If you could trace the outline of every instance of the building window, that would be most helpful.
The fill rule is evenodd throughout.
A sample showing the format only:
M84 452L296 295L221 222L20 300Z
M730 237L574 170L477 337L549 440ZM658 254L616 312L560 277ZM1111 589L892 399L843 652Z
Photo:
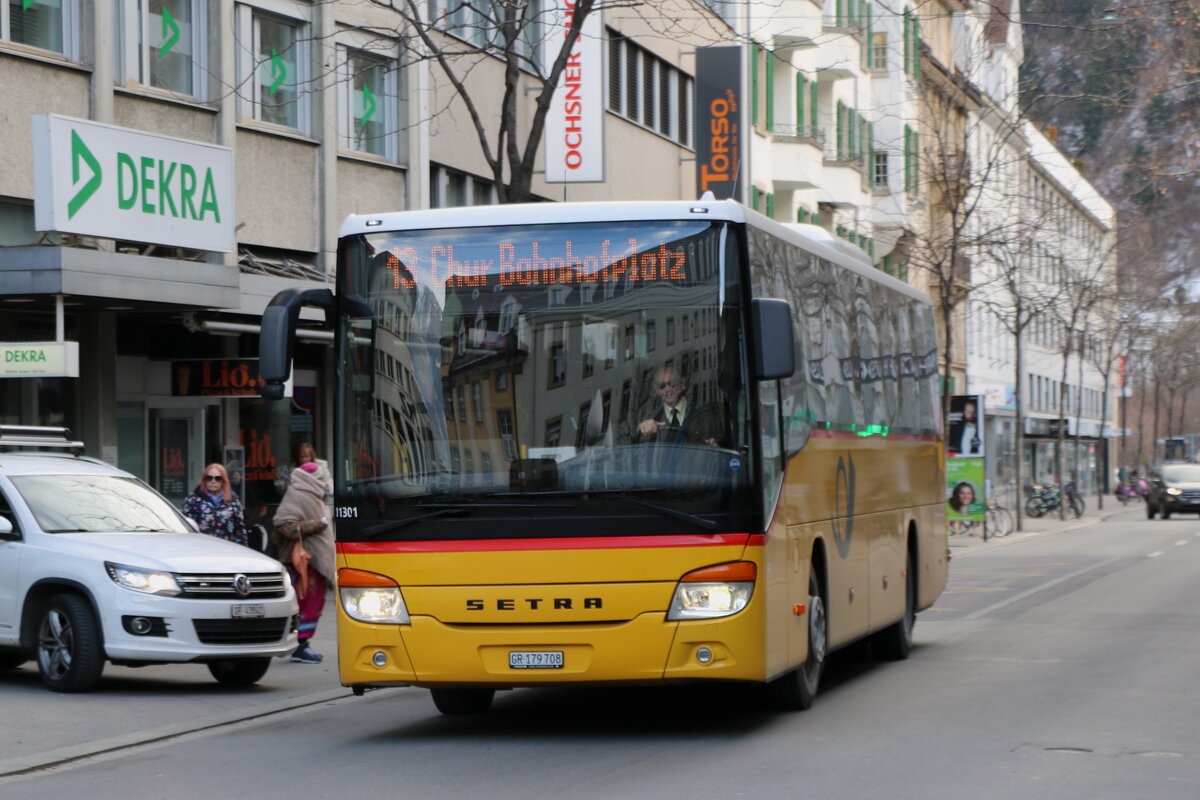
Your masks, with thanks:
M646 332L646 348L647 352L653 352L656 348L656 339L657 335L656 328L656 322L652 320L646 322L645 330Z
M505 459L511 462L516 460L516 454L514 442L514 429L512 412L509 410L499 410L497 413L497 423L503 448Z
M338 85L339 125L340 143L344 149L376 155L393 162L402 161L401 138L401 113L403 93L400 86L402 76L397 61L360 50L342 48L342 73Z
M460 384L456 388L458 411L458 421L465 423L467 420L467 412L464 387Z
M561 440L561 417L556 417L547 421L545 425L545 434L544 447L558 447Z
M271 15L246 6L239 6L239 29L242 51L239 59L242 84L247 86L250 113L244 115L258 121L291 128L307 133L310 126L308 118L309 93L303 90L309 83L309 46L306 23L300 20Z
M587 429L589 417L591 410L591 402L582 404L578 413L578 425L575 444L577 448L584 448L587 444Z
M872 52L870 65L873 70L886 70L888 66L888 37L886 32L873 32L871 43Z
M549 351L549 385L552 387L560 386L566 383L566 368L565 347L561 342L551 344Z
M34 3L27 0L9 0L0 4L0 39L60 54L74 61L78 61L80 56L79 35L79 0L40 0Z
M509 377L507 371L501 370L496 372L495 377L495 390L498 392L507 391L509 383Z
M472 398L474 415L474 419L477 424L483 424L483 416L481 382L474 382L472 385Z
M497 203L494 185L489 181L469 175L465 173L435 164L430 165L430 187L431 207L438 208L477 205L491 205Z
M133 81L180 95L202 100L206 99L206 77L209 71L207 5L195 0L125 0L122 6L123 59L124 81Z
M883 189L887 189L888 185L888 153L885 151L875 151L873 155L873 162L872 181L875 188Z
M691 126L694 98L694 83L692 77L610 28L607 32L609 39L609 111L688 148L693 147Z

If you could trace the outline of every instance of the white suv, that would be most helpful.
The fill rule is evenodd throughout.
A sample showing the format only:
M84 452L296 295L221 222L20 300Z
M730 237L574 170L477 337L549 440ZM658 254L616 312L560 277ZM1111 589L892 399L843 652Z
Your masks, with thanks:
M250 685L264 677L272 657L288 656L297 646L297 603L288 575L279 562L246 547L201 534L165 498L133 476L98 460L64 452L9 452L23 447L83 449L61 429L0 425L0 669L11 669L35 657L42 681L54 691L87 691L98 683L106 660L126 665L179 662L204 662L216 680L227 685Z

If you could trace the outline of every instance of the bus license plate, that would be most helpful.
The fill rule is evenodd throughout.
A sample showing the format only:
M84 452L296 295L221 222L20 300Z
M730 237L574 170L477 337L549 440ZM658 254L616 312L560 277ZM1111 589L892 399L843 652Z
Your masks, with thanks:
M262 604L237 604L231 606L231 618L261 618L265 617L265 606Z
M561 669L564 665L564 656L563 651L509 651L510 669Z

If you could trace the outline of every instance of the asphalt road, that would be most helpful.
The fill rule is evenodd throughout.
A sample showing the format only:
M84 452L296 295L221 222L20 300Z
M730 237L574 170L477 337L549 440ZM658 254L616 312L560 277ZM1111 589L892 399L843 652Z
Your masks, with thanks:
M441 718L423 690L389 690L355 698L340 693L294 710L262 715L1 779L3 798L157 798L379 796L394 798L541 798L786 797L947 800L1195 798L1200 794L1200 742L1197 738L1200 608L1193 590L1200 572L1200 520L1149 521L1135 509L1089 527L956 549L950 586L936 607L920 616L913 657L901 663L876 663L852 652L833 664L814 709L795 714L773 714L748 690L517 691L500 694L491 715L473 718ZM88 698L84 728L105 713L134 714L149 690L123 674L118 684ZM177 685L179 701L188 707L205 688L191 681ZM25 692L24 683L0 679L0 703L7 711L12 691ZM6 711L5 754L16 726Z

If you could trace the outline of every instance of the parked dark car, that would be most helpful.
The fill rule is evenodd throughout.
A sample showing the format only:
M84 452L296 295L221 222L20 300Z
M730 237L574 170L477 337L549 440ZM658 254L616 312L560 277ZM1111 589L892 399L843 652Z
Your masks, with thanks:
M1159 513L1164 520L1169 518L1174 513L1200 513L1200 464L1191 463L1163 464L1151 473L1147 501L1147 515L1151 520Z

